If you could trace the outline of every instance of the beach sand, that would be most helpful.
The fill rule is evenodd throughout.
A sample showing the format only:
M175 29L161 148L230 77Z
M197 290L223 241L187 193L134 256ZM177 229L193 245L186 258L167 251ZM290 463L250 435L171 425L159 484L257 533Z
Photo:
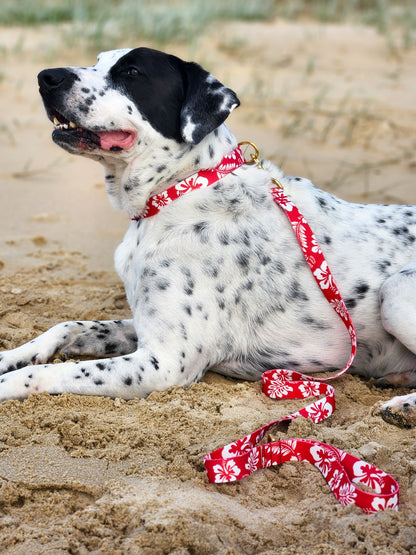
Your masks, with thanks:
M179 387L133 401L73 395L34 395L24 401L10 401L0 404L0 552L16 554L112 553L174 554L261 554L416 553L416 432L389 425L373 412L380 402L406 390L379 390L370 382L347 374L335 381L337 408L333 416L319 425L299 418L279 438L308 437L330 443L383 469L400 481L400 509L366 516L357 507L339 505L318 470L307 463L291 463L258 472L240 482L222 485L208 484L203 465L203 455L305 405L302 401L273 401L263 396L259 383L240 382L209 373L202 382L185 389ZM276 21L269 23L229 23L204 34L191 46L172 44L164 49L187 59L196 60L239 93L243 105L230 116L229 125L239 139L255 141L263 154L282 166L286 173L310 177L316 184L350 201L416 203L416 109L414 104L416 49L406 50L366 27ZM106 196L100 165L69 155L51 143L51 125L45 116L37 90L36 74L45 67L92 64L93 57L63 46L57 27L33 29L0 28L0 95L2 107L0 119L0 351L16 347L62 320L128 318L129 312L122 285L113 268L113 252L129 224L127 215L112 210Z

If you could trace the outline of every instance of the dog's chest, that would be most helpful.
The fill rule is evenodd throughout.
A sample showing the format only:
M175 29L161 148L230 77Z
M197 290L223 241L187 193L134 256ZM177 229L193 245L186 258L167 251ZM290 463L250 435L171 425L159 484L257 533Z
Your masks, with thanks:
M144 250L141 244L142 234L138 222L132 222L123 239L123 240L117 248L114 255L115 268L120 277L125 285L126 295L131 307L133 298L137 288L138 280L141 274L144 262Z

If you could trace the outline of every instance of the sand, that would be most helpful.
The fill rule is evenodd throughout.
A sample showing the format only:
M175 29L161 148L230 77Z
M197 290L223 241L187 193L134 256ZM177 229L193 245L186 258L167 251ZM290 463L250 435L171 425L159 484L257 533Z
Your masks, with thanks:
M259 472L241 482L225 485L208 484L202 462L204 454L304 405L301 401L273 401L262 396L259 384L229 380L211 373L189 389L175 388L135 401L71 395L51 396L46 394L0 404L0 551L9 554L66 553L220 554L369 553L391 554L416 553L416 432L385 424L374 411L381 401L406 390L379 390L370 382L348 375L336 380L337 410L329 420L316 425L303 419L292 422L281 438L310 437L330 443L378 466L395 477L401 486L400 511L365 515L357 508L339 506L318 470L306 463L292 463ZM416 111L414 105L416 49L401 49L399 39L390 41L368 28L342 25L275 23L231 24L207 33L191 46L172 44L167 50L198 61L240 93L243 103L228 122L240 140L251 139L288 173L310 177L317 184L349 200L416 203L415 173ZM100 166L71 156L53 146L34 78L41 68L62 65L88 65L94 58L62 45L60 29L46 28L36 30L0 29L1 94L0 139L1 164L0 175L0 350L16 347L61 320L121 318L129 314L122 286L112 267L113 251L129 223L126 215L114 211L107 201Z

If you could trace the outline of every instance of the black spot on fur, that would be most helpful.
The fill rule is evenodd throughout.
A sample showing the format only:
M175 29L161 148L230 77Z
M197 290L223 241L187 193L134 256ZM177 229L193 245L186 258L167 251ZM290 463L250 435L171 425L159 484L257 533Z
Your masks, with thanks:
M289 299L293 299L301 301L308 301L309 299L305 292L301 289L299 282L295 280L290 284L288 292Z
M260 257L260 261L261 265L265 266L271 262L271 258L269 256L262 254Z
M325 323L317 320L314 318L309 316L305 316L303 317L302 318L302 322L306 324L313 329L320 331L323 330L328 329L329 325Z
M157 289L161 290L165 290L170 286L170 282L169 281L165 279L161 279L156 282L156 285Z
M408 229L406 226L401 226L403 227L399 227L393 228L392 233L395 235L402 235L408 233L409 230Z
M91 106L96 99L96 97L95 95L91 95L91 96L85 99L85 102L87 106Z
M242 269L247 270L249 266L250 256L250 254L242 251L237 255L236 260L237 263Z
M193 225L193 230L196 232L194 233L200 234L208 231L209 224L207 222L203 221Z
M188 278L184 286L184 290L185 294L189 296L193 295L194 285L194 281L190 278Z
M364 282L360 282L354 289L354 292L360 300L364 298L369 289L369 285L368 284Z
M286 271L285 267L281 261L277 260L273 260L271 264L271 266L273 269L275 271L282 274Z
M387 273L387 269L391 266L391 262L388 260L382 260L384 261L377 262L377 267L382 274Z
M151 356L150 361L155 370L159 370L159 362L157 358L153 356Z
M109 354L117 352L117 347L118 347L117 343L110 342L105 344L105 354Z
M240 236L239 237L241 241L245 246L250 247L250 239L249 234L247 230L244 230L240 232Z
M192 310L190 305L185 305L183 308L186 313L190 316L192 316Z
M226 309L225 308L225 303L223 299L217 299L217 303L219 308L222 310Z
M242 289L244 290L251 291L253 288L254 284L253 280L249 279L248 280L244 282L241 286Z
M187 331L185 326L183 322L182 321L179 325L180 332L182 337L184 341L187 341L188 339Z
M354 298L348 298L350 299L346 299L345 302L346 305L348 310L350 310L356 307L357 303L357 300Z
M222 245L226 246L230 244L230 238L228 233L224 231L223 231L218 234L218 237L219 241Z
M321 208L325 209L327 208L327 204L326 200L322 197L317 197L317 200Z
M210 260L205 260L204 263L204 268L205 274L212 278L217 278L219 273L219 268Z

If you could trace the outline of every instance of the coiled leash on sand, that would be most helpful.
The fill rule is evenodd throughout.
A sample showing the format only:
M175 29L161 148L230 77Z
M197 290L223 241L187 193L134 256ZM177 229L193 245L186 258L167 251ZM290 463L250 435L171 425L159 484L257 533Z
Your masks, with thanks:
M315 378L287 369L275 369L262 373L262 390L268 396L275 399L282 398L289 399L325 396L284 418L270 423L242 438L206 455L204 461L209 481L217 483L232 482L249 476L252 472L288 461L308 461L320 470L338 501L344 505L355 504L368 514L389 508L398 509L399 485L395 479L378 468L335 447L315 440L305 439L286 439L260 444L267 432L274 426L282 422L288 422L300 416L311 419L315 424L328 417L335 411L335 388L321 381L335 379L347 371L353 362L356 352L357 343L355 330L346 306L336 285L323 254L306 220L297 208L286 196L280 183L272 177L273 186L270 191L275 201L285 213L291 224L306 260L316 281L327 300L346 326L351 340L351 355L345 367L335 375L327 378ZM202 170L149 199L143 211L132 219L137 220L155 215L163 208L178 198L196 189L207 187L244 164L256 164L259 169L263 170L259 157L259 151L253 143L245 141L223 158L220 164L214 169ZM254 151L249 160L245 159L241 149L241 145L249 145ZM371 493L357 487L357 483L367 486L376 492Z

